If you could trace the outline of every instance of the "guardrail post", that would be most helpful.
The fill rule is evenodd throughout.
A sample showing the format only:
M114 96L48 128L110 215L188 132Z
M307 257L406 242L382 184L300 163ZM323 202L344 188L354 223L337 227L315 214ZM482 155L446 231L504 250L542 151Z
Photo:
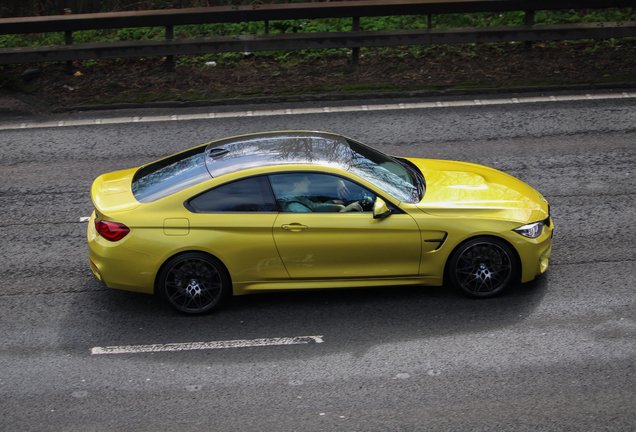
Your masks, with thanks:
M170 55L166 56L166 68L168 72L174 72L175 70L175 64L174 55ZM174 39L174 26L172 25L166 25L165 39L170 40Z
M353 66L357 66L358 64L360 48L358 47L354 47L353 49L352 47L352 52L351 65ZM360 28L360 18L358 17L353 17L352 27L352 31L354 32L358 32Z
M68 45L72 45L73 42L72 31L67 30L66 32L65 30L65 44ZM67 60L69 61L66 61L66 71L68 74L72 74L73 67L73 63L71 60ZM70 15L73 11L69 8L65 8L64 11L64 15Z
M431 29L433 27L432 22L432 14L428 14L428 29Z
M528 26L533 26L534 24L534 12L533 10L531 11L526 11L525 16L525 25ZM530 50L532 46L532 41L525 41L524 43L524 47L526 51Z
M169 72L175 72L175 64L174 55L167 55L166 58L166 70ZM174 39L174 25L167 25L166 27L165 36L166 40L170 40ZM172 1L167 1L165 7L167 9L173 9L173 5Z
M269 20L266 20L265 23L265 34L269 34Z

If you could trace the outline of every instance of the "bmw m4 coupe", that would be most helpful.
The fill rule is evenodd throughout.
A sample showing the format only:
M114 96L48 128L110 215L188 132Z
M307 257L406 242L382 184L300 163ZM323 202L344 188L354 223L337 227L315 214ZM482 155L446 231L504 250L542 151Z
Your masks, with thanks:
M548 203L540 193L518 179L497 170L470 163L389 156L351 139L330 132L288 131L245 135L210 142L137 168L103 174L92 183L91 196L95 208L87 232L90 266L96 277L111 288L158 294L172 307L189 315L211 311L227 297L265 291L408 285L451 285L467 295L478 298L494 297L515 283L530 281L547 269L551 251L553 227Z

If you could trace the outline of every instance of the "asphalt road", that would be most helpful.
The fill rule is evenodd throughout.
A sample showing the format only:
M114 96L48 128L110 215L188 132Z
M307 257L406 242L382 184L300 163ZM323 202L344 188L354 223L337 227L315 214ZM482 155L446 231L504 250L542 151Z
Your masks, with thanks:
M207 430L267 431L562 430L636 431L636 252L636 98L626 99L387 111L374 111L10 130L0 132L0 431ZM92 211L88 188L100 173L137 166L197 144L241 133L287 129L325 130L341 133L396 155L462 160L489 165L517 176L542 192L551 204L556 229L551 266L546 274L496 299L475 302L442 288L392 288L268 294L235 298L218 312L202 317L186 317L173 312L151 296L106 289L93 277L86 261L85 223L78 220ZM91 355L93 347L246 340L321 335L305 344L150 353ZM138 113L91 113L52 119L145 114Z

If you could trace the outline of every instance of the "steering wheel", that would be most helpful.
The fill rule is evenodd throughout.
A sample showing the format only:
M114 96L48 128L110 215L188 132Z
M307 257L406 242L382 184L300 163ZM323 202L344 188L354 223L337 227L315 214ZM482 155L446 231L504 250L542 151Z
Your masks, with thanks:
M354 189L352 189L352 193L346 198L348 199L343 200L345 205L349 205L352 203L357 202L362 207L362 211L371 211L375 200L375 196L365 189L361 187L357 187Z
M362 192L364 193L360 194L360 198L357 200L362 207L364 211L368 211L372 209L372 206L375 200L373 196L366 192Z

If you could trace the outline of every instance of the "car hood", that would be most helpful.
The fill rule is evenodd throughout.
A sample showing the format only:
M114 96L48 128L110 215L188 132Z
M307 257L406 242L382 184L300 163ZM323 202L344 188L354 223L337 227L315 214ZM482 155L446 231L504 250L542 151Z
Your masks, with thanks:
M475 164L460 162L424 159L410 159L421 171L426 181L425 195L417 207L426 213L442 216L467 217L474 216L507 220L522 223L538 221L548 217L548 204L539 192L523 182L503 172L487 167Z

